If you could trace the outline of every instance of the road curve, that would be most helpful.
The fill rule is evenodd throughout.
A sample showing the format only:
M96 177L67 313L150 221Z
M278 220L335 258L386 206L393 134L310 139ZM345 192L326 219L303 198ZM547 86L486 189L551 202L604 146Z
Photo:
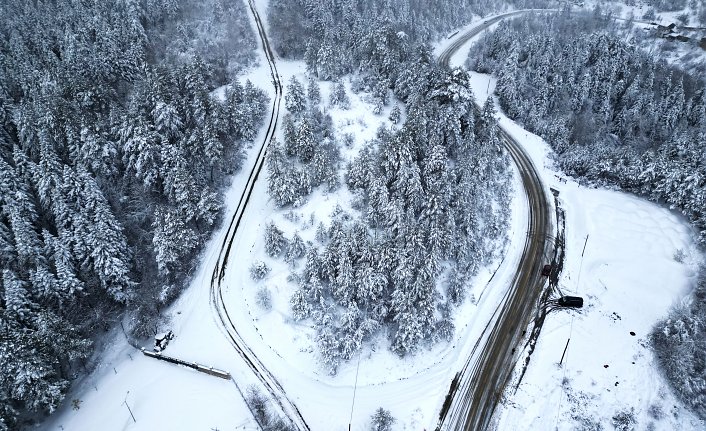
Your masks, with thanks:
M272 109L266 133L258 152L256 159L249 174L247 182L231 220L220 249L218 259L212 273L210 287L210 302L217 320L232 346L260 381L280 410L297 429L304 430L310 429L294 402L288 398L280 383L276 378L264 365L247 345L242 338L232 320L224 304L223 297L223 280L232 246L246 208L252 194L256 182L263 167L268 146L275 138L282 96L282 87L281 80L276 67L274 54L268 41L263 23L252 0L248 0L248 6L256 24L258 33L270 71L275 93L272 103Z
M549 236L552 225L550 206L543 184L531 160L520 144L499 126L501 139L517 167L527 196L529 207L528 235L525 243L520 262L509 289L482 335L478 345L452 383L448 399L441 412L437 430L483 430L488 428L495 409L516 362L517 347L532 316L539 304L539 298L545 282L540 273L544 258L553 246ZM450 57L468 40L502 19L525 12L517 11L494 17L463 34L439 56L439 64L448 67Z
M481 24L471 29L457 37L455 41L440 54L438 60L439 64L448 67L451 56L455 54L461 46L469 40L496 23L506 18L526 12L525 10L520 10L498 15L486 20Z

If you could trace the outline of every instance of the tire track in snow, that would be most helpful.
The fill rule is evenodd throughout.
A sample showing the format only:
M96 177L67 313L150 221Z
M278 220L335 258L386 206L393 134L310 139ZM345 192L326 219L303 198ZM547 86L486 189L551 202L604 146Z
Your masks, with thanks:
M533 313L538 308L544 281L539 274L545 253L553 247L548 236L552 224L547 197L543 184L530 158L519 144L502 127L498 126L502 143L511 156L520 173L529 204L529 234L525 243L520 264L509 289L487 325L464 366L454 379L441 412L437 430L482 430L488 427L498 402L517 360L518 346ZM451 56L470 39L500 20L526 11L517 11L494 17L463 34L440 55L439 63L448 67Z
M268 146L275 136L278 121L282 95L282 86L275 62L275 57L270 45L261 19L252 0L248 0L247 5L254 19L262 46L270 71L275 91L271 113L265 136L234 214L231 219L220 249L218 258L211 277L210 296L210 302L216 316L230 343L260 381L281 411L298 430L311 430L294 402L287 397L286 393L277 379L264 365L247 345L237 330L223 301L223 281L233 243L255 185L264 164Z

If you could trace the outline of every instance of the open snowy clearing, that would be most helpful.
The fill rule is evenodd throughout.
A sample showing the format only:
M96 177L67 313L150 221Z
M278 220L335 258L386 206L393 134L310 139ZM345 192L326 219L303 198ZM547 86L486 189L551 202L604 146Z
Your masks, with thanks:
M569 412L581 405L586 416L608 423L618 409L634 406L641 428L648 423L646 408L660 400L666 415L656 429L704 429L689 413L680 408L678 419L672 415L673 398L652 365L651 354L642 344L652 324L688 291L698 256L691 241L688 225L665 209L621 193L587 189L557 180L547 155L548 145L501 116L501 123L526 146L547 183L558 190L562 208L566 209L567 258L559 287L585 297L587 306L581 313L555 312L549 314L526 375L516 394L506 401L498 429L551 429L558 425L560 429L576 429ZM315 225L326 220L335 206L349 207L350 197L342 187L335 195L316 192L288 218L267 199L265 175L258 182L243 222L244 229L236 237L225 280L225 303L244 338L283 386L313 430L346 430L350 421L354 430L366 430L368 418L378 406L388 409L397 420L393 430L432 429L452 377L461 366L506 289L526 235L525 197L516 195L507 257L482 270L471 289L478 303L467 302L457 312L455 341L402 360L389 352L382 340L374 351L366 348L360 359L341 366L336 376L329 376L319 366L308 326L290 323L288 299L295 286L287 283L288 265L265 257L261 242L265 224L273 219L289 238L297 230L305 240L313 240ZM122 333L109 334L115 339L97 371L75 387L62 408L41 429L91 430L156 429L184 430L207 429L258 429L237 390L257 382L226 340L212 316L208 298L210 276L226 226L221 227L206 248L191 286L170 310L175 338L164 353L229 371L237 384L144 357L125 343ZM342 154L350 158L359 146L373 135L390 110L377 117L371 114L372 107L351 93L352 109L331 111L338 134L355 133L355 146ZM228 191L226 217L232 214L247 177L241 171ZM273 269L266 279L255 284L247 271L254 260L266 261ZM273 292L273 309L267 313L254 303L258 285L268 286ZM494 87L488 76L474 74L474 93L483 100ZM278 63L284 84L295 74L303 81L303 63ZM249 74L256 85L270 92L269 74L264 66ZM572 337L562 368L556 367L568 337ZM678 264L672 256L680 248L688 258ZM331 83L322 83L322 99L327 101ZM71 410L71 399L81 399L80 410ZM580 257L587 234L589 238L582 263ZM355 404L351 409L357 373ZM459 63L463 62L466 50L461 50ZM137 422L132 421L125 399ZM570 383L561 389L565 375ZM246 165L255 158L251 151ZM264 17L263 2L258 5ZM522 190L516 179L515 190Z

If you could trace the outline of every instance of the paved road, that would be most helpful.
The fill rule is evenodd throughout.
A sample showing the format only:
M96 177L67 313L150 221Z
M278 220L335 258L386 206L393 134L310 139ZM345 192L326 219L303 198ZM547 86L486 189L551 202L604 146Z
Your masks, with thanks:
M553 247L549 237L552 224L550 206L541 180L531 160L519 143L514 140L500 127L500 133L504 146L511 156L520 173L529 204L529 231L520 262L510 288L478 343L477 348L457 375L452 384L448 400L444 405L437 430L482 430L487 429L516 361L516 350L531 317L539 305L539 298L545 282L540 273L544 258ZM470 30L463 35L439 56L440 64L448 66L449 59L465 42L500 20L524 12L520 11L497 16Z
M456 38L454 42L440 54L438 62L442 65L449 66L450 57L456 53L461 46L469 40L499 21L526 12L527 11L515 11L495 16L486 20L481 24L469 30Z

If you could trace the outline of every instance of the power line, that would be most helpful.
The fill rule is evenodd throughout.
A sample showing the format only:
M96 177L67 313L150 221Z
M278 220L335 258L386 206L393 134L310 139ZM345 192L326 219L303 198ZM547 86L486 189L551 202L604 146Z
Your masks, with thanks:
M362 352L359 352L358 362L357 364L355 382L352 402L350 416L349 421L349 425L348 430L350 431L351 429L352 418L353 414L354 406L356 395L357 388L358 374L360 365L361 355Z

